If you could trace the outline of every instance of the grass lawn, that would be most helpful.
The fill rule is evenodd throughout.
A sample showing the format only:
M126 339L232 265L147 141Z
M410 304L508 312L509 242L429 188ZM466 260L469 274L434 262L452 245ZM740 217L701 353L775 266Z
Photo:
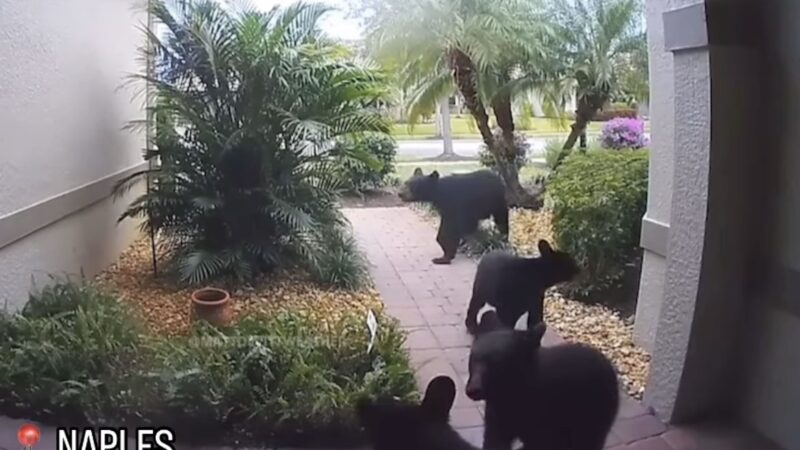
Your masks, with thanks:
M568 133L570 121L566 119L562 121L546 118L532 118L526 121L517 122L517 129L529 135L562 135ZM435 123L419 123L410 128L408 124L396 124L392 131L392 136L397 140L412 139L423 139L435 137ZM453 137L458 139L471 138L480 138L479 134L471 116L467 115L458 116L454 115L451 119ZM591 122L588 127L589 133L598 133L602 127L602 122ZM649 132L649 123L645 123L645 129Z
M426 174L436 170L443 176L452 174L456 172L468 172L478 170L484 168L477 161L455 162L446 162L426 161L412 162L408 161L397 163L394 175L402 182L410 178L415 168L420 167ZM534 164L529 164L521 170L520 176L523 182L534 178L538 175L542 175L546 173L546 169L540 167Z

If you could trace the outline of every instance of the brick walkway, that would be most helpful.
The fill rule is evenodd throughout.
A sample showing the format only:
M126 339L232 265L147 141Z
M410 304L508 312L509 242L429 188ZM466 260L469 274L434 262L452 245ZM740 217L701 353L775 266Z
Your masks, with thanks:
M471 340L463 324L476 264L460 253L450 266L435 266L429 261L441 253L435 241L435 229L407 207L391 208L348 209L344 211L353 225L359 244L370 262L370 272L384 302L387 312L397 318L408 332L407 347L416 370L418 383L423 390L431 378L443 374L452 377L459 387L450 423L469 441L478 447L482 445L483 406L467 398L463 391L467 376L467 361ZM673 428L669 429L638 402L623 394L620 413L605 448L617 450L764 450L768 447L746 435L723 428ZM544 339L544 345L553 345L564 341L549 330Z

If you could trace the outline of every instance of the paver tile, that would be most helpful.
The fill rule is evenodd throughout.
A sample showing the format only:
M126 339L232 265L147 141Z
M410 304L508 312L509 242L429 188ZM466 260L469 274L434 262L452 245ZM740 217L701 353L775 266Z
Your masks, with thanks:
M652 437L637 441L628 445L625 449L632 450L673 450L659 435L658 437Z
M616 422L613 428L613 432L621 438L622 442L626 444L661 434L666 430L665 425L653 415L645 415L627 419L621 419Z
M406 329L407 333L406 346L410 351L418 350L431 349L440 348L438 342L430 329L426 327L415 327Z
M468 428L464 428L458 429L459 434L468 442L474 446L478 448L482 448L483 440L483 427L472 427Z
M450 424L455 428L483 427L483 417L477 407L472 406L470 407L456 408L452 409L450 416Z
M442 348L467 347L471 346L473 338L466 330L463 325L438 325L429 327L431 331L438 341Z

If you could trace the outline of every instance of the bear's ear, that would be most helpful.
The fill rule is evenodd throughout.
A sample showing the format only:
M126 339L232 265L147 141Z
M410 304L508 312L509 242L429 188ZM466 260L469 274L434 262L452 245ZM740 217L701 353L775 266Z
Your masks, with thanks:
M430 175L430 177L434 180L438 180L440 176L440 175L437 170L434 170Z
M423 172L421 168L419 167L415 168L415 169L413 173L413 176L423 176Z
M545 256L553 255L554 251L551 246L546 240L543 239L538 241L538 248L540 255Z
M456 387L454 382L449 376L440 375L429 382L423 399L420 407L434 420L445 423L449 421L449 416L456 394Z

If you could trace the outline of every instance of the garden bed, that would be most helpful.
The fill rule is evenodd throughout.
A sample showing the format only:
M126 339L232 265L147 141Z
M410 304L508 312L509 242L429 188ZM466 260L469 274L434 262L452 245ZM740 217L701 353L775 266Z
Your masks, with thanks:
M416 396L416 383L403 343L405 338L397 321L383 314L379 295L370 288L355 292L319 287L302 276L282 273L232 292L235 321L221 330L190 318L190 289L175 288L168 278L152 277L149 243L145 238L132 245L115 264L88 284L56 279L33 295L22 313L0 317L0 373L0 414L53 424L68 423L72 426L169 426L175 431L178 444L315 447L354 446L365 442L353 410L356 401L363 396L395 396L409 399ZM378 325L376 337L371 342L366 311L374 311Z
M193 289L178 287L169 277L153 277L152 256L149 239L145 237L138 240L121 255L117 262L95 277L96 286L114 293L121 300L129 305L151 331L161 335L184 335L191 329L191 310L190 297ZM320 323L337 321L343 313L357 312L365 315L369 308L377 314L382 311L383 305L377 291L371 288L354 291L320 287L301 274L284 271L263 279L254 286L246 286L231 292L234 318L253 313L273 316L286 310Z

